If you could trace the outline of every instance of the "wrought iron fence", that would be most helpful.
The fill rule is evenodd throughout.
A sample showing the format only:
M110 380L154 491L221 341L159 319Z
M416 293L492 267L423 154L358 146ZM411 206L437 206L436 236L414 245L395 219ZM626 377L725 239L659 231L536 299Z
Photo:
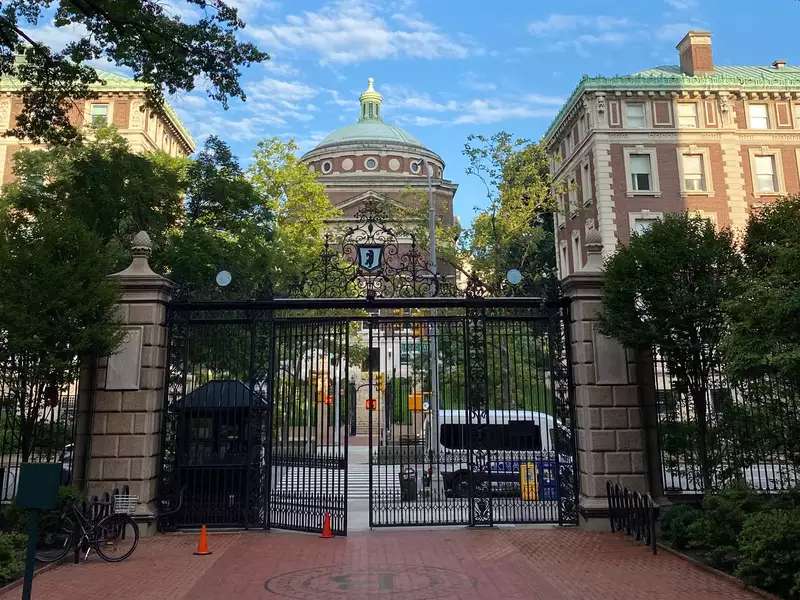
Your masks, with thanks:
M658 514L658 508L649 494L641 494L611 481L606 481L610 527L612 532L620 531L651 547L653 554L657 554L656 529Z
M698 384L671 372L668 359L656 350L653 356L659 446L664 490L666 494L685 493L701 493L740 483L762 492L784 491L797 486L800 481L800 386L784 379L768 376L732 384L725 375L722 368L713 369L707 380Z
M76 356L71 364L59 365L59 376L42 375L40 365L34 361L14 356L0 358L0 502L11 501L16 495L20 465L25 462L57 462L62 464L62 485L72 481L76 418L78 399L79 362Z

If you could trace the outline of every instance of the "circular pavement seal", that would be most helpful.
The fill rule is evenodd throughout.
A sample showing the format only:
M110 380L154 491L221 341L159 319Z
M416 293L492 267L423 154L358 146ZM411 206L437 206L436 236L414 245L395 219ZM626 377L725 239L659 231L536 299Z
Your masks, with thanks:
M289 598L324 600L339 600L343 598L376 598L414 600L425 600L449 596L476 589L476 581L463 573L443 568L412 565L400 565L395 567L387 566L370 569L352 569L345 566L332 566L294 571L277 575L267 580L264 586L267 591Z

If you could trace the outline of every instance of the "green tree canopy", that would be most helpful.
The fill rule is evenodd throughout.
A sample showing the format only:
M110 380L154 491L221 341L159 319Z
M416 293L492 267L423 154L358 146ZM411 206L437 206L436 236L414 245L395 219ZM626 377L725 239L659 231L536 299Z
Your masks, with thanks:
M66 214L81 221L104 243L116 266L121 268L127 259L131 236L140 230L147 230L158 247L162 247L166 231L176 223L182 211L180 194L182 159L172 158L162 153L143 155L132 153L127 143L113 128L97 129L94 139L67 146L55 146L49 149L21 150L16 153L14 167L16 181L5 188L3 194L5 202L36 217L45 214Z
M5 400L13 402L20 429L15 432L23 461L27 461L33 448L36 424L42 418L48 397L74 378L77 357L90 354L108 355L119 343L119 329L113 314L118 297L117 285L107 277L112 268L112 260L101 241L82 221L65 213L41 212L33 219L23 211L7 210L0 217L0 366L0 387L5 391Z
M237 41L237 34L245 26L233 4L222 0L175 0L189 14L196 12L199 16L182 18L159 0L7 0L0 8L0 76L13 76L22 81L23 109L17 120L15 135L36 141L63 142L76 139L77 133L68 120L73 100L94 97L90 86L100 80L88 62L104 58L132 72L134 78L149 85L148 102L156 107L162 103L164 94L193 90L199 80L207 83L209 96L226 106L230 97L246 98L239 82L240 69L252 63L266 60L270 57L251 44ZM35 26L47 22L58 28L78 26L86 32L61 50L53 50L37 39Z
M282 295L294 288L319 257L324 243L326 221L340 214L332 205L316 175L296 156L297 146L293 141L284 142L277 138L269 138L259 143L247 174L255 189L262 195L265 205L275 217L275 228L272 242L270 246L272 259L270 276L275 295Z
M556 286L552 212L555 208L547 156L543 147L524 139L516 139L507 132L502 131L490 137L479 135L469 135L463 153L470 162L466 172L479 178L486 188L487 206L478 212L471 227L466 231L461 244L462 251L469 261L472 272L496 294L509 287L505 279L509 269L518 269L523 275L522 283L514 288L515 293L522 295L548 295Z
M705 487L710 488L713 467L707 448L709 438L707 412L707 394L712 376L721 366L720 346L726 330L724 303L736 297L742 261L734 246L731 231L723 229L719 232L709 220L683 213L666 215L642 234L634 233L628 246L621 247L606 263L603 296L602 332L617 338L627 347L646 350L658 349L667 366L674 392L689 394L697 427L699 462Z
M800 195L779 200L753 213L749 219L742 247L745 265L740 295L727 304L730 315L730 333L725 341L725 353L729 370L736 379L770 373L783 375L795 381L800 381Z

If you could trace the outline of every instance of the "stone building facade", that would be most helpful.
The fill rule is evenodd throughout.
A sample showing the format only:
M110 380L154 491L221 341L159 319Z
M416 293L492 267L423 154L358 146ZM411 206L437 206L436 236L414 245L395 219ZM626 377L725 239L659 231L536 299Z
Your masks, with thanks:
M750 212L784 194L800 192L800 69L778 59L769 66L721 66L714 64L710 32L690 30L678 45L679 65L655 67L621 77L586 77L582 79L544 136L561 208L556 216L558 265L561 278L587 270L586 239L599 234L603 258L612 254L619 243L626 244L632 231L642 230L665 213L688 211L711 219L717 226L742 230Z
M92 89L98 94L96 98L75 101L70 113L71 122L75 127L106 124L114 126L129 143L134 152L163 151L173 156L187 156L195 150L194 140L173 109L165 103L163 109L157 110L145 108L146 85L118 74L97 70L101 83L93 85ZM20 93L22 83L13 77L0 78L0 132L5 132L14 127L23 105ZM13 180L13 157L18 149L35 147L29 141L0 135L0 186Z

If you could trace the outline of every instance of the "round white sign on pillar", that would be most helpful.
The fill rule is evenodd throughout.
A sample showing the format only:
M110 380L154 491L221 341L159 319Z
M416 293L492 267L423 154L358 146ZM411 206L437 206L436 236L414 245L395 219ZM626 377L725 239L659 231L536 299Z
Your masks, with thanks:
M232 276L230 272L226 270L221 270L223 271L218 272L216 276L216 281L217 285L221 287L225 287L229 285L232 280Z

